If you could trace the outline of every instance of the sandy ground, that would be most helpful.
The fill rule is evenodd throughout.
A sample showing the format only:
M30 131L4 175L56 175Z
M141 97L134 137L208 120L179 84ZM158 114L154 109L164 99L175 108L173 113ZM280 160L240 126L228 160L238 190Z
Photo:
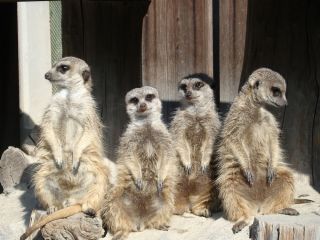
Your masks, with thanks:
M211 239L220 240L244 240L249 239L249 228L247 227L239 233L234 235L231 230L232 224L224 219L221 214L217 214L211 218L198 217L191 214L186 214L182 216L173 216L171 220L170 228L168 231L150 230L146 230L142 232L132 233L129 235L128 240L180 240L207 240ZM24 231L29 221L31 210L37 205L32 192L24 187L19 187L9 194L8 195L0 194L0 240L17 240ZM307 198L316 201L312 203L296 205L293 207L298 210L301 214L298 218L302 218L306 215L314 214L320 217L320 194L318 193L312 188L308 186L298 186L297 193L297 197L303 195L303 198ZM112 238L108 233L104 239L109 240ZM274 215L276 218L278 215Z

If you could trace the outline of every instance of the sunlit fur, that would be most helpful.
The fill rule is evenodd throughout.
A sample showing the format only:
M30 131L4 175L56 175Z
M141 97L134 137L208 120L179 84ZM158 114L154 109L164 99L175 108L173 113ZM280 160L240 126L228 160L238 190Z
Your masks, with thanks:
M170 135L165 125L161 120L161 102L157 90L148 86L134 89L127 93L126 100L127 112L130 118L127 128L120 140L117 163L117 177L115 185L107 199L104 207L102 211L102 215L104 223L114 236L114 239L124 239L131 231L140 231L146 228L153 228L166 230L168 227L169 219L172 214L174 206L174 197L176 174L176 160L174 152L173 145ZM147 101L145 97L149 94L154 95L153 101ZM139 99L137 103L132 103L133 98Z
M50 212L75 204L81 204L83 211L90 209L99 210L101 206L104 195L107 190L109 185L109 181L108 177L109 171L106 163L109 159L103 159L104 155L103 147L102 124L96 112L96 104L91 95L91 82L90 69L86 63L82 60L74 57L66 57L55 63L51 70L49 70L50 76L48 79L53 85L57 86L57 91L52 97L51 101L44 114L41 125L41 130L40 141L37 147L36 155L39 160L39 166L33 178L35 194L42 206ZM64 75L57 71L57 66L65 64L71 67ZM83 78L83 71L86 71L86 79Z
M293 203L294 189L294 180L290 169L283 163L284 157L279 140L280 129L275 118L265 107L267 105L282 106L288 103L285 96L286 90L286 85L285 81L281 75L267 68L262 68L253 72L234 101L226 118L222 129L220 146L218 150L219 168L219 173L218 184L220 192L220 196L227 219L233 221L237 221L233 228L233 232L238 232L246 225L250 223L256 214L263 214L276 213L289 206ZM272 87L276 87L280 89L281 93L277 98L272 91Z
M179 86L179 92L181 96L181 108L177 110L173 119L170 129L179 161L179 179L176 198L175 209L175 213L180 214L191 211L194 214L202 216L209 216L213 210L217 208L217 195L211 173L212 171L210 164L214 148L214 144L220 127L220 122L214 101L213 92L209 85L197 78L187 78L180 81ZM203 85L199 90L195 87L197 83ZM188 92L189 96L185 97Z

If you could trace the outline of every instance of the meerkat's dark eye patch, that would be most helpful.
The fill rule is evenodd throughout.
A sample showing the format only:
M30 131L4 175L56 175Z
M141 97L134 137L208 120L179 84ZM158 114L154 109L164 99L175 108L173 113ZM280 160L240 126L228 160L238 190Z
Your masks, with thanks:
M130 99L129 102L130 103L131 103L136 105L139 101L140 100L136 97L134 97Z
M147 94L145 98L145 100L151 102L155 97L155 95L153 94Z
M277 87L271 87L271 91L272 91L274 97L278 97L282 95L280 94L282 94L280 89Z
M195 89L197 89L198 90L204 86L204 83L202 82L196 82L194 85Z
M187 85L185 84L180 84L179 89L180 89L185 92L187 88Z
M257 80L254 85L254 88L258 89L260 84L260 80Z
M63 64L57 67L57 71L58 71L63 74L67 72L70 68L70 66Z

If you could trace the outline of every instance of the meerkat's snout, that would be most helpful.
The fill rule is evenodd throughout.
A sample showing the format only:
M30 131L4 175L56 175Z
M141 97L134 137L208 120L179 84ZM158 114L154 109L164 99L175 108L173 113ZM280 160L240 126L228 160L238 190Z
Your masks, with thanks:
M53 75L49 72L47 72L47 74L46 72L44 76L46 78L44 79L51 80L52 76Z
M146 111L147 109L147 104L143 102L141 103L140 103L138 108L138 112L142 113Z

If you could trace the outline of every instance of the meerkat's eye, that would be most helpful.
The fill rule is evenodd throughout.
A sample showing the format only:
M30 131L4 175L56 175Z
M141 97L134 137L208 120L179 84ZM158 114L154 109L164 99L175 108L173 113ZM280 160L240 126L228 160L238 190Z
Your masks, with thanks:
M57 70L63 74L67 72L70 68L70 66L66 65L63 64L63 65L58 66Z
M129 102L130 103L131 103L136 105L139 101L139 99L135 97L134 97L130 99Z
M155 97L155 95L153 94L147 94L145 98L145 100L151 102Z
M277 87L271 87L271 91L272 91L274 97L278 97L281 96L281 90Z
M194 87L198 90L204 86L205 85L201 82L196 82L194 85Z
M179 86L179 90L180 89L184 91L186 91L187 87L187 85L186 84L182 84Z

